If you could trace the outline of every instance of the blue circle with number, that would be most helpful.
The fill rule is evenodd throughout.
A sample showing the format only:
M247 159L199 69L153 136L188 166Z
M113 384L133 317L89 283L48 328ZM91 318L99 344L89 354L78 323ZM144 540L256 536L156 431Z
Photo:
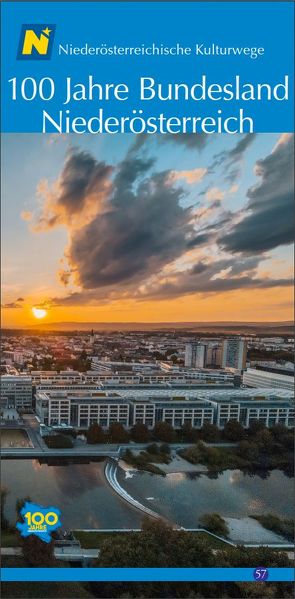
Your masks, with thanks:
M256 581L260 581L262 582L267 580L268 578L268 569L264 567L257 567L253 572L253 576Z

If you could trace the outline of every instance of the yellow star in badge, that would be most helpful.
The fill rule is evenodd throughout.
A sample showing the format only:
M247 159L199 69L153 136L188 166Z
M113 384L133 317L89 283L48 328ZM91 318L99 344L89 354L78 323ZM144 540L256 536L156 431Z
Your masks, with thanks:
M49 36L49 35L52 30L49 29L47 25L46 29L42 30L42 31L45 35Z

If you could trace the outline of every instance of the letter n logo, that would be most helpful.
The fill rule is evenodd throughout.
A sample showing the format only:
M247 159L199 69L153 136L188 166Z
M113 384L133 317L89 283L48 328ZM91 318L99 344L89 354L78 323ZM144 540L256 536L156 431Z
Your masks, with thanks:
M18 60L48 60L51 56L56 25L48 24L27 24L22 26L17 57Z

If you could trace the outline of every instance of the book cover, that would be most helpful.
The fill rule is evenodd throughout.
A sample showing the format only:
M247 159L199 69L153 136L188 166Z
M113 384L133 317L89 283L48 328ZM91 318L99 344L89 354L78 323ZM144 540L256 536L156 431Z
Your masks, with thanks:
M2 2L1 102L2 190L1 394L0 399L1 472L1 585L3 598L240 598L293 597L294 588L294 474L293 465L294 385L293 272L292 254L294 193L293 2Z

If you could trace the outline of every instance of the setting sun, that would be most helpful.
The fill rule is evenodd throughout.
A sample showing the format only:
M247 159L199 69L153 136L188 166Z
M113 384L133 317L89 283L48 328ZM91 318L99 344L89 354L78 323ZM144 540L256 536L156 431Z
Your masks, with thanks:
M43 319L47 314L47 310L35 307L33 307L32 310L32 312L35 318L39 319Z

